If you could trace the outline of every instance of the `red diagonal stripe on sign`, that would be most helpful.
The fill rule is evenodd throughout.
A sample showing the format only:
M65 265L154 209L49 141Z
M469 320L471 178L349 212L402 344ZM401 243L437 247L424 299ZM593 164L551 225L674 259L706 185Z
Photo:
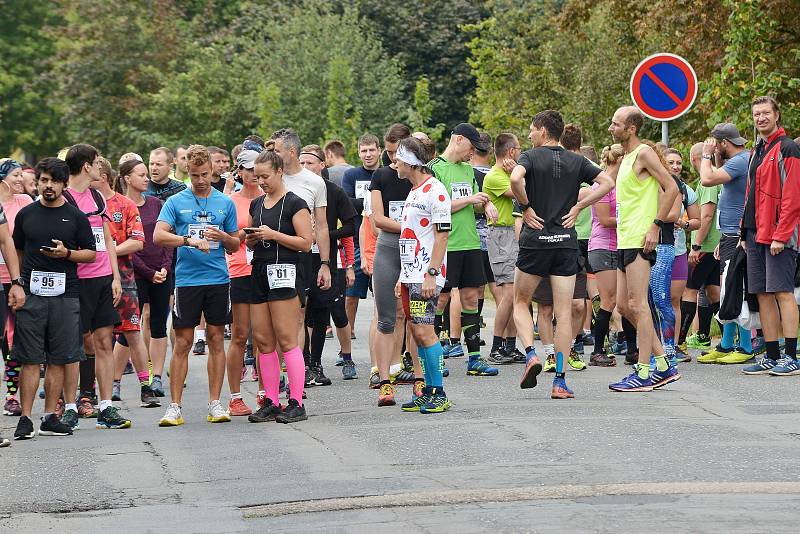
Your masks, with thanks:
M660 80L653 72L649 69L643 73L664 92L669 98L673 100L676 105L681 105L684 101L673 92L671 91L669 87Z

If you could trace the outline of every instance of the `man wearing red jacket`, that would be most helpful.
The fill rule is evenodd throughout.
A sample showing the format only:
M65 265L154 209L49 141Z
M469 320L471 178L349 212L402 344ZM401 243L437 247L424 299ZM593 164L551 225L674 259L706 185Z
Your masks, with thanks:
M742 369L747 374L769 374L784 376L800 374L800 365L796 358L798 309L793 295L800 219L800 148L779 125L780 113L777 102L771 97L763 96L755 99L751 106L754 123L759 135L750 160L744 215L742 221L742 232L747 254L747 271L749 292L757 294L766 347L766 356L757 363ZM782 333L785 340L785 356L781 357L778 340Z

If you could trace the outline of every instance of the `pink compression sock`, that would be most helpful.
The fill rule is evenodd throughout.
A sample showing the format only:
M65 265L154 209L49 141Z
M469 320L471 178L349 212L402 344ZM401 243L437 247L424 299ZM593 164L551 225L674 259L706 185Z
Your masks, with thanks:
M259 360L261 371L261 379L263 383L266 396L271 399L274 406L279 406L280 364L277 351L269 353L263 353L259 354Z
M137 374L140 384L149 384L150 380L150 376L149 371L138 371Z
M291 398L296 400L301 407L303 404L303 397L305 378L305 364L302 351L298 346L284 353L284 360L286 364Z

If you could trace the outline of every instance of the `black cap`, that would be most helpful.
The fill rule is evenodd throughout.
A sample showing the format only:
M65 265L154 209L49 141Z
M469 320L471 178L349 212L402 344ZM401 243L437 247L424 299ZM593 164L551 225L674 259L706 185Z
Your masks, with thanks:
M468 123L461 123L455 127L452 133L455 135L462 135L470 141L474 148L485 153L490 149L489 145L481 141L480 135L477 129L472 125Z
M746 139L741 136L737 127L731 123L718 123L712 130L710 134L713 138L721 140L726 140L738 146L743 146L747 143Z

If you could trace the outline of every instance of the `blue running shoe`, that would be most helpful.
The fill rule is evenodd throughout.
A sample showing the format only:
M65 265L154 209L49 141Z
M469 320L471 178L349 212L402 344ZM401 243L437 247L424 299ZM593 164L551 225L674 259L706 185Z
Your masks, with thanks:
M574 394L572 390L567 386L564 378L556 378L553 380L553 384L551 392L551 399L565 399L574 398Z
M347 380L358 379L357 372L354 362L351 359L343 362L342 371L343 379Z
M619 382L610 384L609 389L616 392L648 392L653 390L652 382L650 378L642 379L638 376L637 372L635 369L632 373Z
M456 344L449 344L443 348L443 358L447 359L448 358L462 357L465 355L463 347L460 343Z
M664 371L660 371L656 370L651 372L650 379L653 389L658 389L665 386L670 383L679 380L681 377L675 365L671 365Z
M752 355L757 356L766 353L766 347L764 338L760 336L756 336L756 337L752 339Z
M611 348L611 352L616 355L621 356L627 355L627 342L625 341L619 342L615 341Z
M770 358L763 357L754 364L744 367L742 370L743 373L749 375L755 375L770 374L770 371L779 363L775 360L769 359Z
M574 341L573 344L573 350L579 355L584 355L585 351L585 345L582 337L580 341Z
M480 358L476 358L470 360L467 366L467 370L466 374L469 376L496 376L500 373L498 369L490 366Z
M344 365L344 358L343 360L342 355L341 351L340 351L335 362L335 366L340 366L340 367Z
M786 356L777 362L777 365L769 371L769 375L780 376L791 376L800 374L800 364L796 359Z
M537 376L541 373L543 368L541 363L535 352L530 352L527 356L527 361L525 369L520 382L520 389L527 389L537 386Z

